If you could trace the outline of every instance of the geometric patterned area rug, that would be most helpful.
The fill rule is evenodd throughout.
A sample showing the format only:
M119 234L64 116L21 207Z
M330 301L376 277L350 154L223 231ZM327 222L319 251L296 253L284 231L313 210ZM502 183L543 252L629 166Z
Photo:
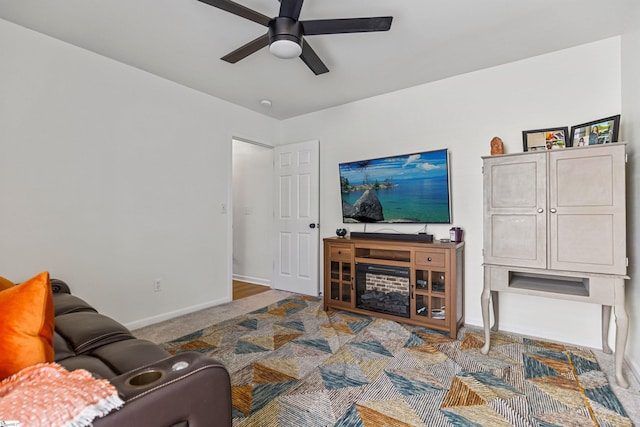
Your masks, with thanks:
M592 352L585 348L561 345L502 333L492 333L492 345L489 355L482 355L483 336L463 328L455 341L439 331L342 311L324 311L321 300L313 297L293 296L266 307L203 329L163 344L173 354L185 351L198 351L214 357L225 364L232 377L233 426L274 426L291 427L314 426L363 427L399 426L543 426L633 426L621 404L612 391Z

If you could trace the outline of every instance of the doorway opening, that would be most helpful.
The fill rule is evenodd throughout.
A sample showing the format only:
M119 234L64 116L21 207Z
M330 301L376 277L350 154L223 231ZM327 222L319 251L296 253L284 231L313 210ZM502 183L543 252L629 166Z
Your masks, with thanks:
M232 264L233 298L247 296L270 289L272 269L273 201L273 147L255 142L232 138Z

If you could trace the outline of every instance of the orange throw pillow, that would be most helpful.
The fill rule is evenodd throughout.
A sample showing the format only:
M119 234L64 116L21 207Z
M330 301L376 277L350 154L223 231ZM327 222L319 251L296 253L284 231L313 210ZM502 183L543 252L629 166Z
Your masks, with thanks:
M0 380L9 377L24 368L38 363L53 362L54 358L53 344L54 318L53 300L48 271L44 272L21 284L11 287L0 292Z
M5 278L0 276L0 291L7 289L14 286L16 285L11 281Z

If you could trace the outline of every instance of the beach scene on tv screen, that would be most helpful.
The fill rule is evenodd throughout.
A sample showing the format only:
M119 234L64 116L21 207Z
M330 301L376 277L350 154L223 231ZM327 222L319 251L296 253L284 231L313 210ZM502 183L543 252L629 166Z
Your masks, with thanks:
M447 150L434 151L344 163L339 164L343 219L344 223L368 222L425 223L450 223L448 164L447 166Z

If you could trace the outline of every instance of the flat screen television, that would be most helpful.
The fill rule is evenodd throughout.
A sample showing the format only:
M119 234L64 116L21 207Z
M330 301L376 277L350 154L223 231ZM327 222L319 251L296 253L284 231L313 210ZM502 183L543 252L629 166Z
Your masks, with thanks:
M339 165L343 223L451 223L451 206L448 149L430 151L343 163Z

